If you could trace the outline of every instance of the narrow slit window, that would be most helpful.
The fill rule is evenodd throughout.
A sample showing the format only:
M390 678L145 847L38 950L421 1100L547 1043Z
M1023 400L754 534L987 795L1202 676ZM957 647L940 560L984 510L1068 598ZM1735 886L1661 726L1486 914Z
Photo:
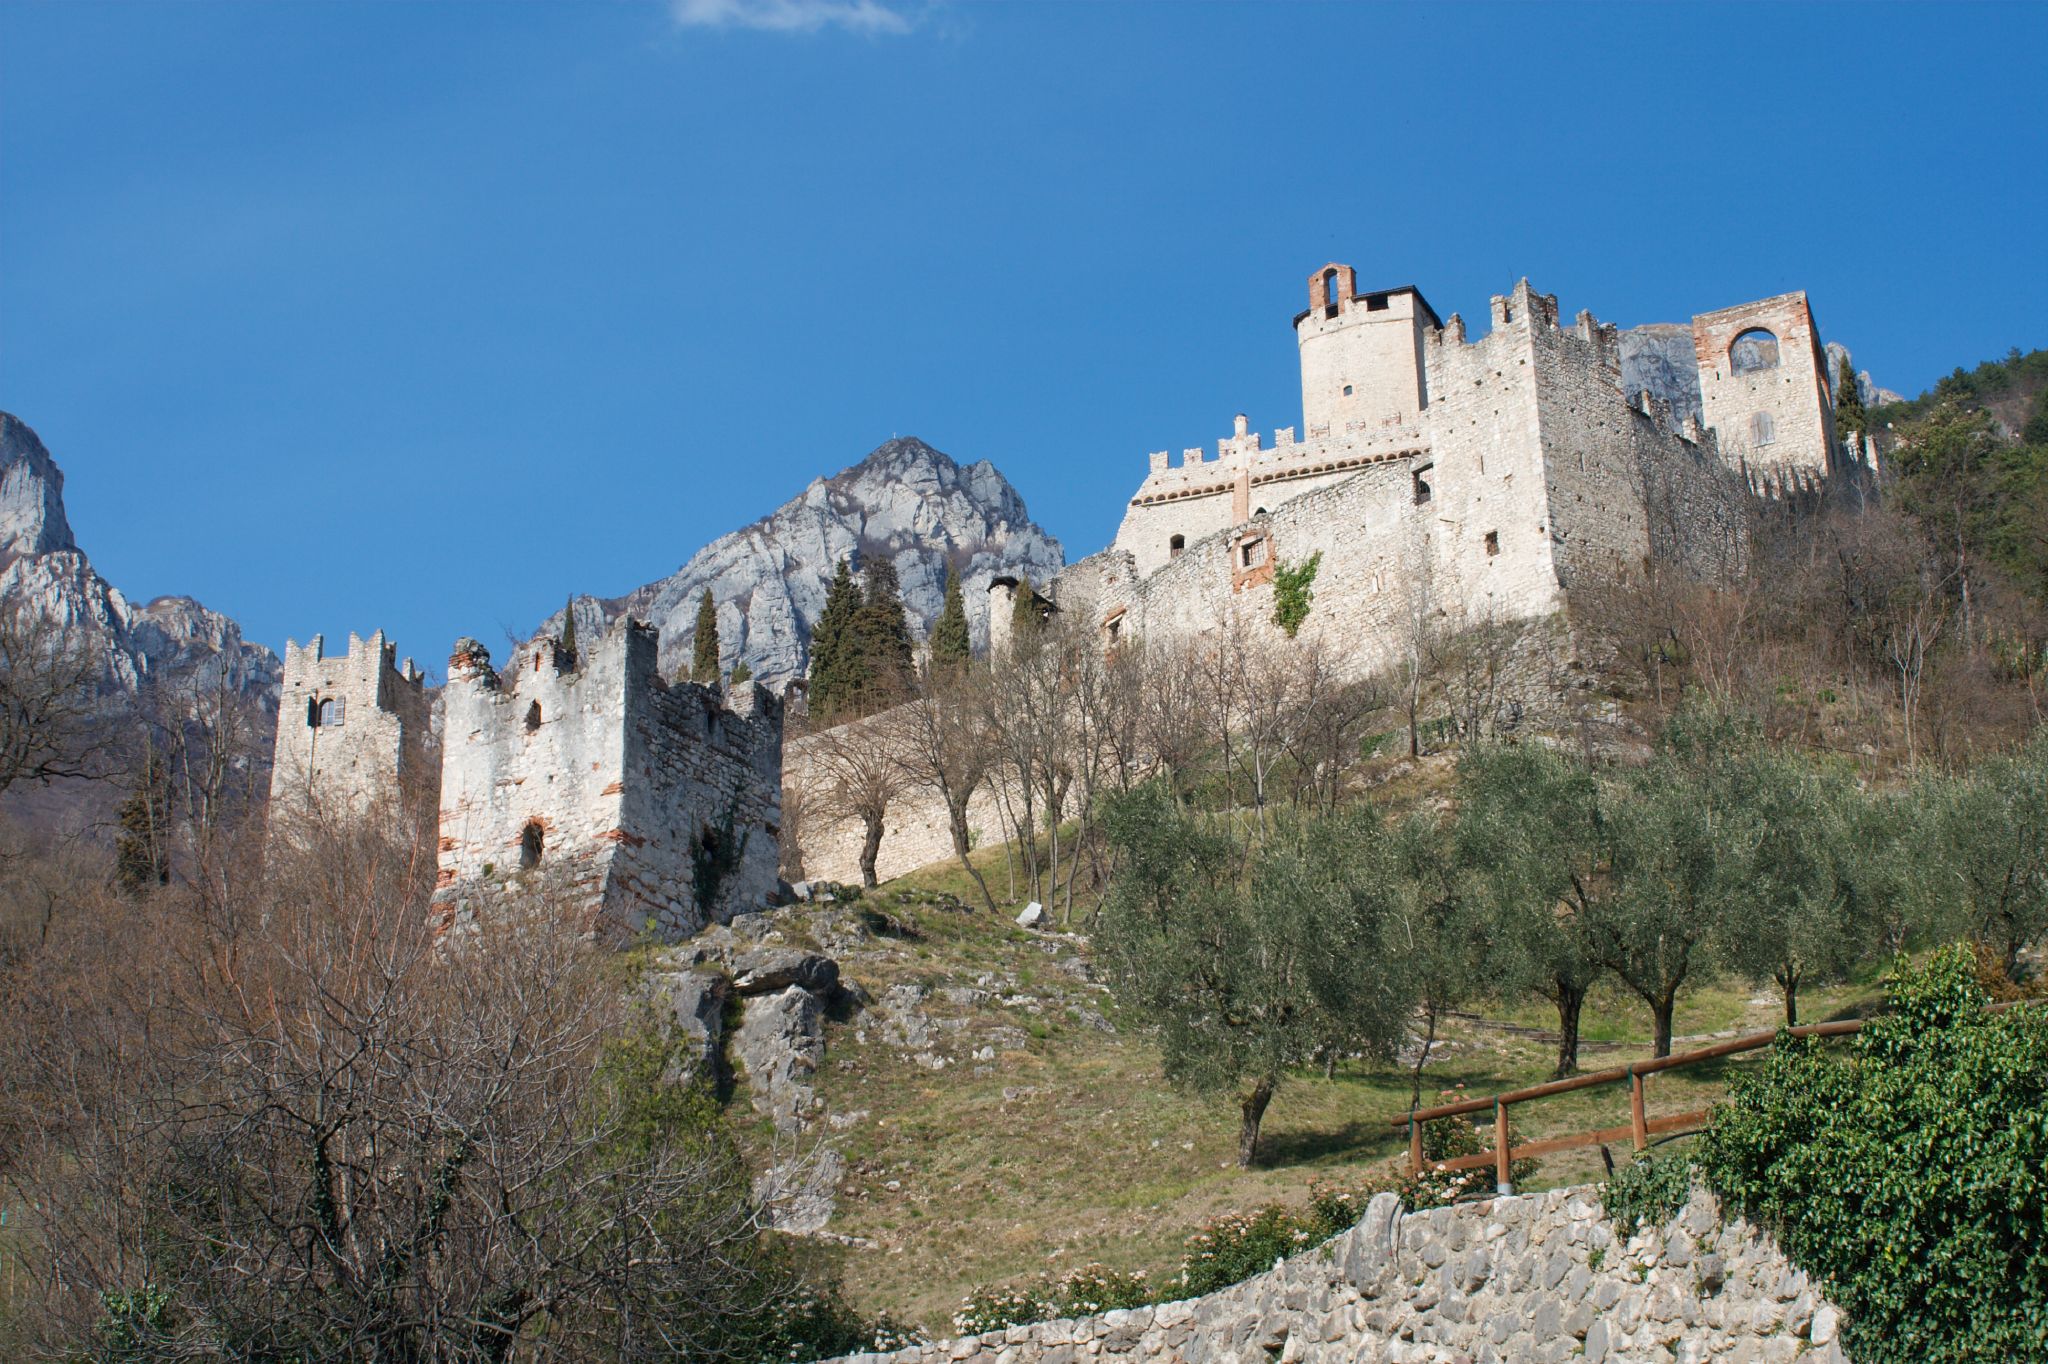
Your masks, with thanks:
M1500 553L1499 536L1498 531L1488 531L1485 536L1485 549L1488 556L1496 556Z
M531 821L523 828L520 840L520 866L524 869L531 869L540 863L544 850L545 833L542 825L537 821Z

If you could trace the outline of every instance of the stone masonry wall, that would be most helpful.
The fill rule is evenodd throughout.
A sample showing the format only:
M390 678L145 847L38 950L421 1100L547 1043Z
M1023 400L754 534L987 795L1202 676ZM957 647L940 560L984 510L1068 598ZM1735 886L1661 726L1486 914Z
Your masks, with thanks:
M1621 1240L1592 1188L1577 1188L1403 1215L1394 1194L1378 1195L1356 1228L1255 1278L1206 1297L920 1345L890 1354L850 1356L847 1364L1067 1364L1082 1360L1183 1361L1190 1364L1592 1364L1691 1364L1712 1359L1738 1364L1844 1364L1840 1314L1764 1234L1738 1219L1723 1220L1714 1199L1701 1192L1666 1225Z
M770 902L775 891L780 829L781 710L779 702L756 685L743 685L729 704L708 687L664 682L657 669L658 631L627 619L573 660L549 637L530 641L502 678L473 640L458 646L444 693L445 738L436 915L444 927L458 926L519 896L540 876L587 928L612 941L649 932L668 941ZM706 859L720 867L712 903L700 903L699 885Z
M409 657L397 666L394 647L379 630L366 640L351 632L344 656L326 656L323 636L315 635L305 647L286 642L271 786L271 807L280 813L305 813L313 807L360 813L379 798L405 794L429 804L438 781L438 752L432 731L432 706L421 675ZM323 702L338 702L339 716L330 706L327 723L319 723Z
M1720 452L1732 466L1761 474L1785 470L1796 483L1798 476L1820 477L1833 469L1834 435L1830 375L1807 298L1801 291L1699 315L1693 319L1695 351L1699 372L1704 423L1718 431ZM1758 328L1769 331L1777 341L1777 364L1737 374L1730 349L1740 334ZM1769 441L1760 441L1755 420L1760 413L1770 417Z

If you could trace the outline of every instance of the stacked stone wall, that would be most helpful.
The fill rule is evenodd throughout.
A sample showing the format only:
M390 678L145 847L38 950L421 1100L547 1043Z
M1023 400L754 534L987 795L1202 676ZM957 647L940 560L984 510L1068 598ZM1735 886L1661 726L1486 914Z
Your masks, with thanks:
M1067 1364L1082 1360L1185 1361L1189 1364L1566 1364L1624 1364L1722 1359L1760 1364L1844 1364L1840 1313L1763 1232L1738 1219L1724 1219L1714 1199L1700 1192L1670 1222L1623 1239L1601 1211L1596 1189L1578 1188L1403 1215L1393 1194L1378 1195L1355 1228L1250 1280L1205 1297L922 1344L893 1353L847 1356L848 1364Z

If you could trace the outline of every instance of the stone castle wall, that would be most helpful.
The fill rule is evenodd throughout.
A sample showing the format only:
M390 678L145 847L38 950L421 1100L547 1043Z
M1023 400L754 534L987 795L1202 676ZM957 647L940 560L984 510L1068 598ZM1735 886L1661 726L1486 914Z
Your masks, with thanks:
M397 665L394 647L379 630L366 640L351 632L345 655L327 656L323 636L315 635L305 647L288 640L284 655L280 706L271 779L271 805L276 811L306 813L315 802L333 802L336 810L360 814L379 799L401 795L429 805L438 782L439 755L432 727L432 702L410 657Z
M830 742L897 742L891 733L892 714L887 713L840 726L830 734L791 739L783 754L786 797L797 812L793 822L802 878L857 886L861 880L859 858L865 832L860 820L835 809L829 797L830 763L822 751ZM945 804L934 790L908 785L888 806L884 836L877 854L877 877L886 880L955 857ZM967 814L973 847L993 846L1005 840L1009 831L993 781L984 783L969 801ZM1008 620L1006 612L991 619Z
M473 641L457 647L443 699L445 736L436 913L443 926L459 926L525 892L540 877L591 930L612 941L650 933L669 941L717 920L770 903L776 890L780 812L781 704L757 685L742 685L729 704L709 687L664 682L657 668L658 632L628 619L579 657L568 656L551 638L532 641L502 678Z
M1204 1297L920 1345L889 1354L849 1356L845 1364L1073 1364L1080 1360L1185 1361L1189 1364L1567 1364L1707 1360L1844 1364L1840 1314L1764 1233L1738 1219L1723 1220L1715 1200L1700 1191L1672 1221L1623 1240L1601 1210L1596 1189L1577 1188L1403 1215L1394 1194L1379 1195L1355 1228L1244 1283Z

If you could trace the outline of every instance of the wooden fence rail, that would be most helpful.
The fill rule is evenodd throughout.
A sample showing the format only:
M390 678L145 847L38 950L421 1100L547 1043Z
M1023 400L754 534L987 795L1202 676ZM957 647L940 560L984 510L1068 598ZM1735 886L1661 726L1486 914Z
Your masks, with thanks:
M1453 1171L1494 1165L1499 1193L1512 1193L1509 1171L1514 1159L1535 1157L1628 1138L1637 1152L1647 1149L1650 1136L1698 1131L1710 1112L1704 1108L1652 1119L1646 1116L1644 1082L1649 1075L1769 1046L1784 1031L1795 1037L1828 1037L1857 1033L1865 1020L1846 1020L1745 1035L1696 1050L1545 1083L1482 1098L1462 1101L1407 1113L1391 1120L1392 1127L1408 1127L1410 1175L1419 1175L1423 1171L1422 1125L1432 1120L1493 1111L1496 1143L1490 1151L1434 1163L1434 1168ZM1510 1147L1508 1109L1513 1105L1588 1088L1624 1082L1630 1086L1631 1122L1627 1125L1541 1140ZM1987 1006L1993 1013L2012 1006L2004 1003Z

